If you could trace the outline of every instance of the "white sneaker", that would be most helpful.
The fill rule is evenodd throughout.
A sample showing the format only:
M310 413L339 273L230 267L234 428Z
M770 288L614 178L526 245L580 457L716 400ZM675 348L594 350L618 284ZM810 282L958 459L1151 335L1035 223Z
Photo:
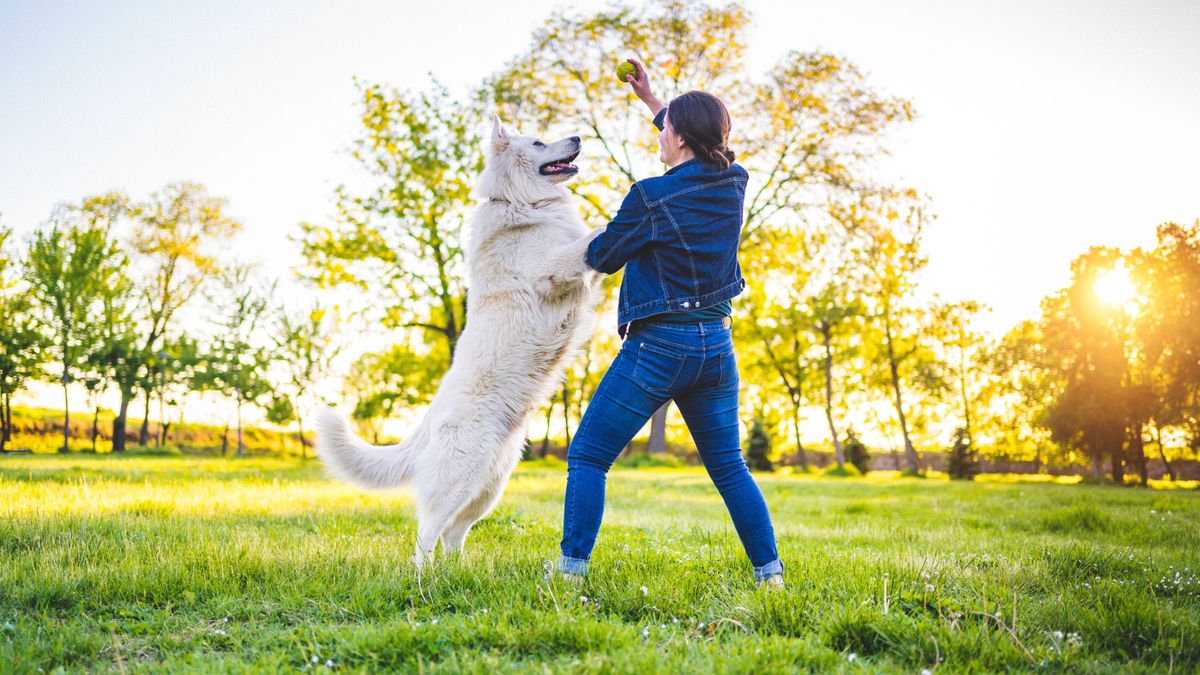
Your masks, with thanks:
M781 574L774 574L766 578L757 582L757 586L764 587L771 591L784 589L785 585L783 577Z
M548 560L543 563L543 568L545 572L543 578L543 582L548 582L556 577L568 582L576 584L582 583L585 577L581 575L563 572L558 571L555 560Z

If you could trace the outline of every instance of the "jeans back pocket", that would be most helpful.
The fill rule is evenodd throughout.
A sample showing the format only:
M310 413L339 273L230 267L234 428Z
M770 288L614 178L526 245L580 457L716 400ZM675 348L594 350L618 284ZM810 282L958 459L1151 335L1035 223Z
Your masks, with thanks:
M647 390L662 393L669 393L675 385L685 361L685 356L643 340L638 346L637 358L633 373L633 379Z

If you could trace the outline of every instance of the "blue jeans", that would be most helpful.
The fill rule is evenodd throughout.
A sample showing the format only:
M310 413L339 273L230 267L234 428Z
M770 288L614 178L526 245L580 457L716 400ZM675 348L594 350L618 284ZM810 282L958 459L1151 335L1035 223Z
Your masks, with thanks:
M587 407L568 452L568 477L564 505L564 524L559 571L585 575L603 515L607 472L624 447L662 405L673 399L682 414L706 469L723 499L758 580L783 572L767 505L743 458L739 440L738 394L739 376L730 330L719 321L685 324L636 321Z

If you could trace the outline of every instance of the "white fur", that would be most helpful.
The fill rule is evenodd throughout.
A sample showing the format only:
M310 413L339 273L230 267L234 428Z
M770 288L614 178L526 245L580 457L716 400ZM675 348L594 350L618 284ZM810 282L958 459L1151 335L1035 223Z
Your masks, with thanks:
M477 184L476 195L484 200L472 218L465 252L468 272L468 318L450 365L425 415L404 443L374 447L357 438L333 409L323 410L317 421L317 452L332 475L365 488L383 488L406 484L416 487L418 524L416 562L419 569L433 555L439 537L446 552L461 550L470 527L496 505L520 456L528 415L561 385L565 365L573 353L586 342L593 330L600 275L583 262L587 245L603 228L588 233L562 183L571 175L542 176L541 165L578 153L577 137L542 146L533 138L509 135L496 118L484 171Z

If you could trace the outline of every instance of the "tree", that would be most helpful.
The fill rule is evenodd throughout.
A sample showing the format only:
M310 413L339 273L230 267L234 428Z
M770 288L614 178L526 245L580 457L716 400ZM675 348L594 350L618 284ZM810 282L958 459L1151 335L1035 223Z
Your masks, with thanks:
M1112 248L1094 247L1072 262L1072 284L1067 288L1043 301L1043 320L1046 344L1063 368L1064 388L1049 410L1048 424L1055 440L1085 452L1092 459L1093 475L1099 475L1101 462L1108 455L1113 482L1124 483L1127 390L1123 381L1128 367L1121 324L1126 318L1097 292L1097 282L1120 263L1122 253Z
M0 316L5 317L0 323L0 452L4 452L7 443L12 438L12 395L23 388L26 381L38 377L50 342L42 333L35 319L33 298L30 289L18 287L18 281L8 274L13 261L9 256L6 244L12 234L10 229L0 226Z
M342 347L334 341L334 331L338 322L337 316L321 305L315 303L308 311L299 315L291 315L283 308L278 309L275 336L276 357L284 368L286 397L277 396L271 408L274 413L274 420L269 412L268 417L273 423L280 424L296 420L298 427L298 438L301 445L302 457L306 457L308 442L304 435L303 420L312 387L328 374L331 363Z
M273 359L270 349L256 340L260 327L266 320L275 286L255 283L250 266L236 264L229 267L220 278L221 286L219 292L210 295L208 299L217 311L216 324L219 331L208 347L193 379L200 386L217 390L233 399L235 406L237 433L236 455L241 458L244 454L243 423L242 410L247 403L258 406L261 398L272 391L266 373Z
M301 247L307 263L301 276L322 288L347 287L371 292L370 316L391 329L419 329L428 339L444 341L445 348L433 353L446 359L430 366L444 373L467 318L462 237L474 177L482 171L482 153L477 129L478 117L466 107L451 100L446 90L435 83L431 91L411 94L360 83L362 134L355 142L352 155L373 183L365 194L356 194L342 185L336 190L336 222L329 226L301 222Z
M32 289L44 324L52 331L64 397L63 453L69 450L69 387L88 352L95 344L100 305L107 290L117 284L125 259L108 235L107 226L67 221L73 215L69 208L59 208L52 217L49 229L35 230L29 246L24 277Z
M882 363L886 371L873 381L889 390L903 439L904 455L910 472L921 472L921 463L911 439L910 425L903 399L904 387L929 360L931 353L921 334L922 318L912 303L917 274L927 262L920 248L924 229L928 221L927 207L914 191L882 188L845 204L834 204L831 208L835 219L854 240L854 251L863 272L863 294L867 315L881 336L869 342L880 351L876 362Z
M586 17L556 11L535 34L530 48L486 81L475 97L481 107L493 109L522 128L543 130L550 135L581 135L603 151L576 159L582 170L569 187L584 203L584 217L595 227L606 223L633 181L661 172L645 110L635 103L629 88L613 83L612 63L627 56L639 58L651 72L656 93L665 100L694 88L718 92L734 120L731 145L751 176L742 231L742 252L762 256L778 233L801 228L809 211L823 212L832 194L853 194L866 188L864 177L873 159L884 153L879 136L894 124L913 119L911 103L876 93L852 64L837 56L820 52L789 52L758 82L745 73L746 30L751 14L739 4L716 6L690 0L665 0L641 8L619 5ZM660 411L652 420L652 437L661 437L666 411ZM802 259L788 266L793 272L805 269ZM794 402L799 391L793 379L790 396ZM780 364L791 362L777 351Z
M931 319L943 352L948 372L946 379L954 383L962 418L962 427L967 445L974 445L972 419L978 396L978 382L975 376L977 359L985 337L973 328L973 324L984 307L974 300L934 305Z
M141 318L144 332L139 351L130 351L125 355L127 359L141 354L148 358L160 351L159 342L170 330L178 311L192 301L209 280L222 271L222 253L229 241L242 227L240 222L226 214L227 200L209 195L202 184L191 182L171 183L133 208L136 224L131 240L139 268L144 269L144 277L136 284L142 295L144 314ZM146 397L146 410L139 438L140 445L147 444L154 377L135 379L133 373L127 373L127 377L119 386L122 399L120 409L113 423L114 451L124 449L126 414L134 383L141 387Z

